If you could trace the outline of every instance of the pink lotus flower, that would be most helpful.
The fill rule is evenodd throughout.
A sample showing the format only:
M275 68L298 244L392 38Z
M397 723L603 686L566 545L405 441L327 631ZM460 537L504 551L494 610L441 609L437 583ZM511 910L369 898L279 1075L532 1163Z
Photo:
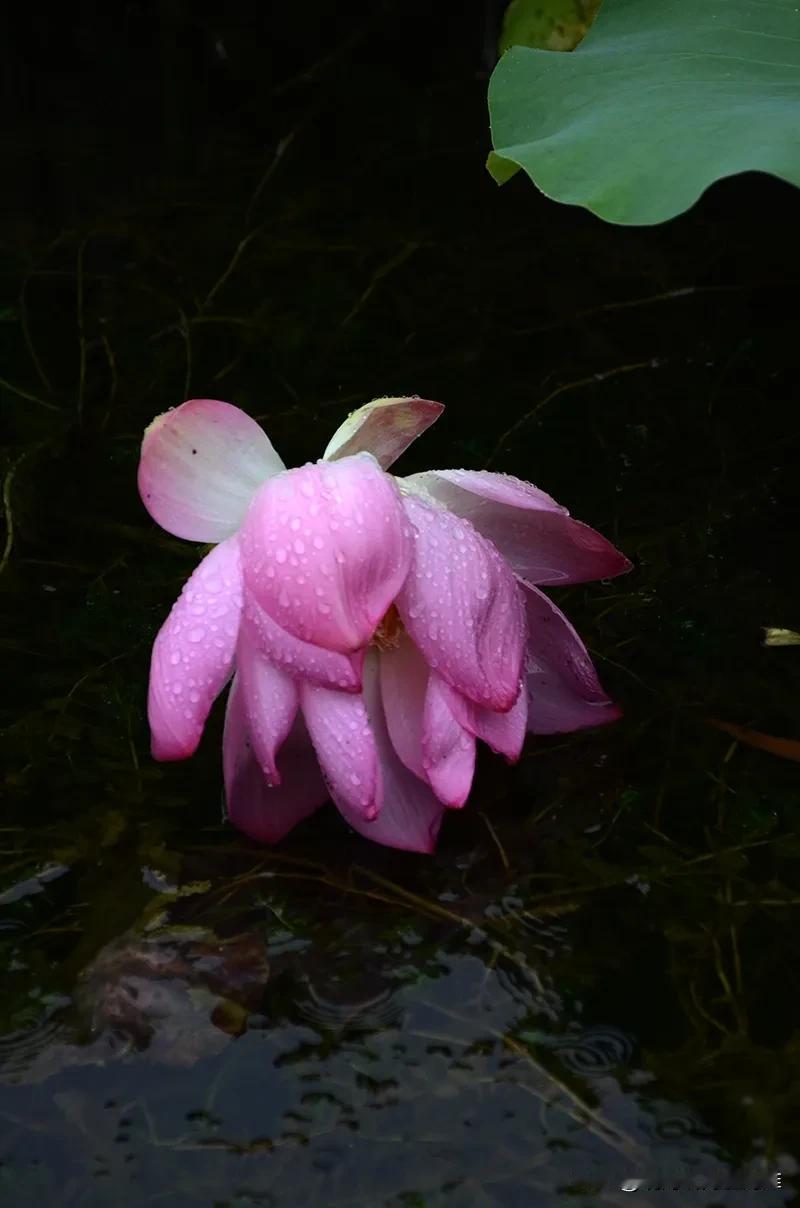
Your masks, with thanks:
M477 739L516 762L526 733L557 733L615 720L620 712L603 691L587 652L572 626L538 587L612 577L630 568L626 559L597 532L575 520L547 494L513 477L481 471L431 471L399 480L385 471L444 410L440 404L417 398L379 399L354 412L336 432L321 461L288 471L257 422L231 404L194 399L154 420L144 435L139 472L139 492L151 516L168 532L193 541L218 543L189 578L153 646L148 704L153 756L164 761L193 755L212 704L233 674L225 721L223 757L228 816L234 825L256 840L275 843L330 796L353 829L385 845L424 852L433 850L445 808L461 808L471 791Z

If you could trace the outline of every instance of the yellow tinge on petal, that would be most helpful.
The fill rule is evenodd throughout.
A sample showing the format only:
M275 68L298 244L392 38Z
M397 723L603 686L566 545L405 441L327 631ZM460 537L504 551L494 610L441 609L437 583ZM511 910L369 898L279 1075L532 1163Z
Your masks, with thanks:
M783 646L800 645L800 634L789 629L781 628L765 627L763 645L766 646Z
M324 453L324 460L331 461L365 451L370 452L384 469L388 468L406 448L436 420L444 409L441 404L415 396L401 397L385 397L374 400L351 413L334 434Z

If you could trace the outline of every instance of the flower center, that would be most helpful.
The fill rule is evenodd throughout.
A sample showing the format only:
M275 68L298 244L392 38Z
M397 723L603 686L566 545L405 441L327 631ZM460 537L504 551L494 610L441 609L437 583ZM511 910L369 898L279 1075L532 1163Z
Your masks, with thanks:
M405 628L394 603L389 608L373 635L372 644L383 650L397 648Z

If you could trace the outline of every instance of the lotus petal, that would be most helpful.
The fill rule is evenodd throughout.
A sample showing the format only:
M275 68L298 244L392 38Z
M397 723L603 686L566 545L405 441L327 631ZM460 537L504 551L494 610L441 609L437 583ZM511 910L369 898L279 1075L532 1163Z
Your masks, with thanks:
M240 526L254 493L269 478L286 469L265 433L253 419L237 407L217 400L195 399L157 417L148 427L143 438L138 475L139 494L151 516L165 530L179 537L198 542L219 542L232 535Z

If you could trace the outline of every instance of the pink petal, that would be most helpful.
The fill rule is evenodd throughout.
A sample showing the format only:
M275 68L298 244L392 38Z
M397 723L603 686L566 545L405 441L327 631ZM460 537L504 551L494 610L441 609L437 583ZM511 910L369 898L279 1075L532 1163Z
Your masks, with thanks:
M252 496L266 480L284 470L284 465L264 432L252 418L235 406L217 400L195 399L159 416L147 428L143 438L138 477L140 495L149 513L159 525L176 536L199 542L219 542L233 534L241 524Z
M375 743L361 695L327 689L303 682L301 686L301 703L305 721L331 795L339 808L348 808L368 820L374 819L380 811L382 802L382 783Z
M273 785L281 783L276 764L276 756L292 728L299 704L299 693L295 681L262 654L247 619L241 624L236 656L238 677L254 753L267 780Z
M254 840L266 843L276 843L297 824L316 810L329 797L306 730L299 714L277 757L281 782L279 787L271 787L265 779L254 752L238 675L233 680L227 705L223 743L223 758L227 813L232 824Z
M538 734L560 733L616 721L623 712L607 695L600 684L595 668L583 643L563 613L540 590L523 583L529 632L527 682L529 701L528 730Z
M349 415L333 436L324 453L324 459L330 461L364 451L371 453L383 468L387 469L415 439L434 423L444 409L442 404L414 397L384 398L372 401Z
M476 703L503 711L512 707L518 693L525 636L525 621L521 593L512 573L493 545L478 534L469 523L413 495L404 496L404 505L416 532L411 569L396 602L405 627L431 667L460 692Z
M396 646L380 650L380 682L383 710L388 733L395 752L403 764L420 779L426 779L422 758L423 715L429 675L427 664L407 633L403 631Z
M517 575L533 583L562 585L612 577L631 569L631 562L593 528L571 518L568 512L542 491L514 477L484 471L442 470L414 475L403 481L412 489L432 496L458 515L467 518L483 536L492 541Z
M444 811L443 807L427 784L413 775L397 758L387 731L381 700L377 651L369 650L365 666L364 698L376 747L380 760L383 784L383 807L375 821L367 821L361 813L337 801L338 808L352 828L365 837L384 845L402 850L429 853L434 850Z
M148 707L153 757L158 760L176 760L189 757L196 750L211 705L231 675L242 609L242 584L238 541L232 537L211 551L191 575L155 640L151 660Z
M505 756L508 761L513 763L519 759L526 735L528 712L528 691L522 687L512 708L505 712L499 712L476 705L448 686L450 695L449 703L454 715L464 728L484 742L496 753Z
M363 663L363 652L347 655L325 649L300 640L287 632L260 607L250 593L245 593L244 614L256 637L257 643L264 655L274 664L293 676L326 687L356 692L361 690L361 670Z
M459 723L449 705L448 687L437 675L431 674L425 700L423 727L423 762L428 780L438 799L450 808L459 808L464 805L471 789L475 765L475 737Z
M410 532L396 485L368 453L330 463L321 462L286 472L263 486L254 499L241 532L244 570L247 586L263 609L286 631L303 641L345 654L366 646L406 577L411 555Z

